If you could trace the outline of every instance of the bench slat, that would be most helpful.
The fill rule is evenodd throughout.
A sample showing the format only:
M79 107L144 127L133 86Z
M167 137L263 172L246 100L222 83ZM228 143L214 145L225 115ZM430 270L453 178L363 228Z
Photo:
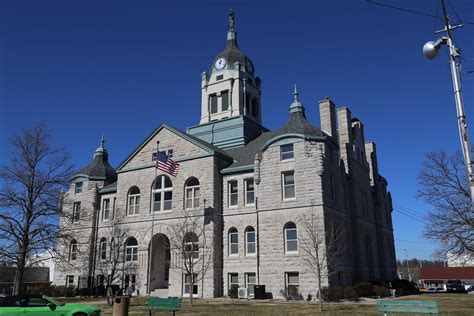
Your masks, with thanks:
M407 307L399 308L401 307L397 308L393 307L395 308L385 308L381 310L378 311L382 312L407 313L429 314L438 314L438 310L436 309L427 309L412 307L414 308Z
M376 302L378 305L397 306L406 306L427 307L437 307L437 302L432 300L426 301L419 301L399 300L380 300Z

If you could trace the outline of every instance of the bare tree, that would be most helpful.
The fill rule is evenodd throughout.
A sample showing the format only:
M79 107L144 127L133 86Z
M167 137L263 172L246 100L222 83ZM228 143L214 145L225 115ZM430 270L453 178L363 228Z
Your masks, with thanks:
M303 260L317 279L317 288L320 312L323 310L323 302L321 293L322 289L322 284L324 279L328 280L335 272L335 267L338 259L344 250L341 245L342 237L340 229L335 225L330 222L325 225L323 219L318 217L313 210L311 213L306 215L302 224L302 236L300 246L304 254Z
M422 169L418 177L420 187L418 191L418 197L434 207L434 210L429 213L427 217L429 224L425 226L424 235L428 238L440 241L443 245L444 250L454 257L474 257L474 215L471 203L465 164L461 153L457 153L453 155L449 155L444 152L435 153L433 152L427 154L426 160L423 162Z
M102 240L98 240L97 262L96 267L97 275L107 276L105 288L107 288L111 285L120 283L124 273L131 267L125 263L125 244L130 235L130 231L127 225L121 225L121 221L115 221L110 232L105 239L105 249L103 249Z
M13 292L15 294L21 294L24 274L27 264L35 264L39 253L55 251L57 238L61 237L58 228L58 219L61 212L61 190L66 186L73 167L69 163L69 156L63 148L56 148L51 145L50 132L42 123L31 129L24 129L10 139L11 152L9 162L4 165L0 166L0 237L1 243L0 256L9 259L17 268Z
M194 288L199 282L203 282L206 275L214 260L213 239L212 232L206 230L206 219L201 210L184 210L182 217L170 227L171 231L170 245L173 252L180 257L179 260L174 260L176 266L174 268L180 269L185 276L185 283L188 284L188 290L190 294L190 305L193 306L193 298ZM201 298L203 294L201 290Z

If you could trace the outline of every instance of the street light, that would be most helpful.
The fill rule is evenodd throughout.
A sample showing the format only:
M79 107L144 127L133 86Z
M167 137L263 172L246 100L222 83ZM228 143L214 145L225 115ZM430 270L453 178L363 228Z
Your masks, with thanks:
M435 34L445 32L447 36L442 37L436 41L428 41L423 47L423 53L428 59L435 59L442 45L446 45L449 50L449 55L452 78L455 97L458 125L462 149L467 171L469 182L472 203L474 206L474 174L473 170L470 143L468 134L467 125L462 95L459 71L459 64L456 60L461 57L460 49L456 48L453 43L451 35L452 30L464 26L461 24L453 26L449 24L449 19L446 12L445 1L442 0L442 5L445 23L445 28L442 30L436 31Z

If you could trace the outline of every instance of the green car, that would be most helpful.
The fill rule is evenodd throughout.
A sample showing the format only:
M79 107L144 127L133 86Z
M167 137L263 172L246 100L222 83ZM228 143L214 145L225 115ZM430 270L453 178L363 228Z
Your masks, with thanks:
M45 296L12 296L8 297L4 297L0 298L0 316L26 316L24 315L38 316L100 316L101 312L100 308L93 306L82 304L68 304L60 303L49 297Z

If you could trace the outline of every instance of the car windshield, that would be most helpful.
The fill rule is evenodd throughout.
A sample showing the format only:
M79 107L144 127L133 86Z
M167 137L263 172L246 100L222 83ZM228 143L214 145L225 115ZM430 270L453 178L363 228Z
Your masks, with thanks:
M50 297L43 295L42 298L45 299L58 306L64 306L65 304L66 303L61 303Z

